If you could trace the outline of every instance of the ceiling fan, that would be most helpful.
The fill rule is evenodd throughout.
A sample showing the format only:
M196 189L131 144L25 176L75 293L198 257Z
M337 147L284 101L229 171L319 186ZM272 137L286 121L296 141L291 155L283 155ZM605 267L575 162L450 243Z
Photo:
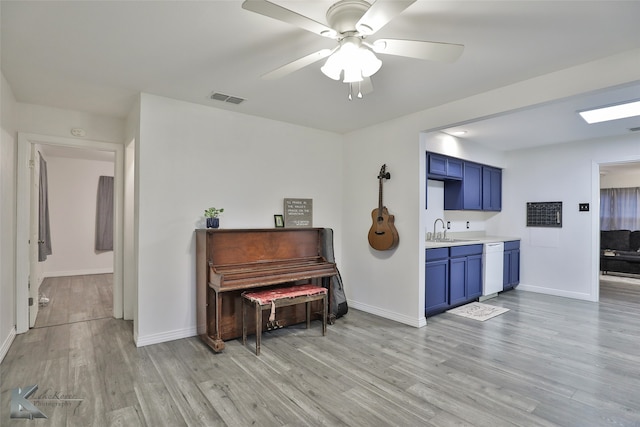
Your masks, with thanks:
M327 60L321 69L324 74L335 80L341 80L349 85L349 99L351 100L357 82L357 97L362 99L362 94L374 90L370 78L380 69L382 62L374 55L377 53L444 62L455 62L464 50L464 45L438 42L398 39L379 39L371 43L365 40L369 36L373 35L417 0L378 0L371 4L364 0L341 0L331 6L326 13L327 25L321 23L271 2L267 0L245 0L241 6L245 9L296 26L324 37L330 38L338 41L338 45L332 49L323 49L305 56L278 68L262 76L263 79L277 79L326 58Z

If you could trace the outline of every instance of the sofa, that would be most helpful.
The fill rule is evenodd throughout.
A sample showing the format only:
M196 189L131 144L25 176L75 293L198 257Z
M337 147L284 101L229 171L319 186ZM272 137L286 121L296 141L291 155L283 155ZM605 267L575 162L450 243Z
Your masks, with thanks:
M601 231L601 235L600 244L601 248L600 269L603 273L613 272L635 274L640 274L640 231L620 230L612 230L608 231Z

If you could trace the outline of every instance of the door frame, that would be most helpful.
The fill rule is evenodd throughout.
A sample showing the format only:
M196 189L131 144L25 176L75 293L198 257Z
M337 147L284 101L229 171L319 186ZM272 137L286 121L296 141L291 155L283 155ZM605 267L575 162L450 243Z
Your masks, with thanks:
M123 274L123 243L124 169L124 145L116 143L42 135L27 133L18 133L17 164L16 237L16 299L15 303L16 315L16 333L22 333L27 332L30 326L28 298L29 298L30 250L29 240L31 211L32 207L31 196L31 153L33 144L62 146L89 150L114 152L114 233L113 314L114 318L123 318L124 297Z

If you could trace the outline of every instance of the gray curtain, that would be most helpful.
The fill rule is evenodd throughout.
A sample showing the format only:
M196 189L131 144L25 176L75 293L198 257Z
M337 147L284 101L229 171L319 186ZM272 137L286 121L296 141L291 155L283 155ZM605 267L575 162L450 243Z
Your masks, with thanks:
M40 153L39 158L40 169L39 180L39 214L38 237L39 241L38 250L38 261L41 262L46 260L48 255L52 255L52 249L50 231L49 209L48 200L48 189L47 166L46 162Z
M96 234L95 247L96 251L109 251L113 250L113 206L114 200L113 196L114 186L114 177L100 176L98 185L97 200L96 225Z
M609 188L600 190L600 230L640 230L640 187L632 187L630 188Z

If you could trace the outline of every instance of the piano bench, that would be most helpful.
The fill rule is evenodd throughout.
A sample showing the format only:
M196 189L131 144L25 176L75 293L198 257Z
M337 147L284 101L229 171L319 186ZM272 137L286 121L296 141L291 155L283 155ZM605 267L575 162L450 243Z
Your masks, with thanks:
M328 312L327 289L323 287L310 284L305 284L286 287L282 287L258 291L247 291L242 293L243 300L242 309L242 333L243 345L246 345L247 330L246 313L246 308L247 304L253 304L255 308L256 340L256 355L260 355L260 350L262 326L262 311L268 309L272 310L268 321L275 322L275 308L282 307L305 303L306 307L306 328L310 327L311 313L310 302L320 300L322 300L322 335L326 336L327 312Z

